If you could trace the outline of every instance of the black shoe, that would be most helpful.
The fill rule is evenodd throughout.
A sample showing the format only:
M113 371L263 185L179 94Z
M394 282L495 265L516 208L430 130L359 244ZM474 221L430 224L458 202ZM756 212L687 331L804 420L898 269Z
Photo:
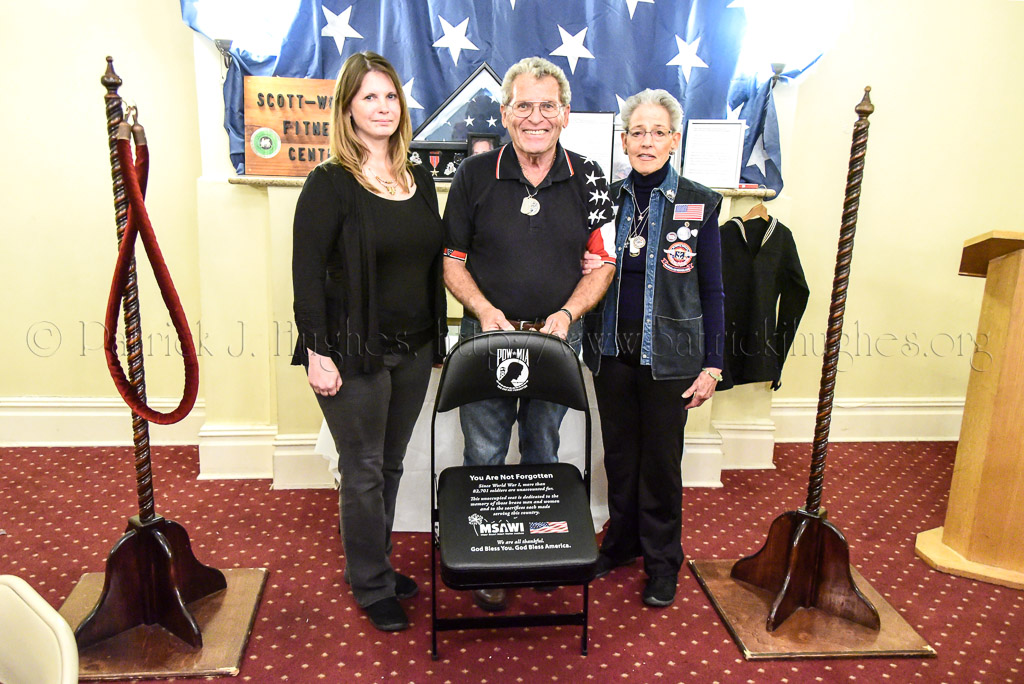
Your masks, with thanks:
M488 611L500 611L506 609L506 590L500 587L491 589L478 589L473 591L474 602L482 609Z
M637 558L631 558L619 561L614 560L604 554L600 554L595 567L595 572L594 579L599 579L609 574L615 568L631 564L635 562Z
M400 631L409 627L409 622L405 612L395 597L388 597L375 602L365 607L364 610L372 624L380 631Z
M676 592L677 580L676 576L659 576L649 578L643 593L643 602L648 605L658 607L663 607L671 605L674 601Z
M412 598L418 594L419 589L417 583L411 578L403 574L395 571L395 593L397 598L401 600Z

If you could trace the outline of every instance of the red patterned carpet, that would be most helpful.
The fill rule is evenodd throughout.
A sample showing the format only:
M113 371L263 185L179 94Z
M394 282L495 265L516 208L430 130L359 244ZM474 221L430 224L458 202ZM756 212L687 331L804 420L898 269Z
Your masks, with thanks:
M407 603L413 626L406 632L382 634L371 627L344 586L335 494L328 490L272 490L268 481L197 481L197 450L192 447L154 449L157 512L186 526L200 560L216 567L268 567L271 573L239 677L244 682L641 682L1024 682L1024 593L932 571L913 554L915 533L942 524L954 453L952 443L832 444L823 498L830 517L849 538L853 561L867 579L939 653L935 659L744 661L694 577L684 570L675 605L667 609L648 609L638 601L643 582L638 566L625 567L592 584L590 656L580 657L577 627L441 633L441 661L430 660L429 548L427 534L396 534L394 565L419 580L422 593ZM136 508L130 449L0 449L0 573L20 575L58 608L84 572L101 572L107 552ZM779 445L775 471L734 471L723 474L723 489L687 489L684 495L684 547L691 559L737 558L758 549L774 516L804 503L810 445ZM548 594L520 589L511 607L551 608L566 600L578 605L578 592L565 589ZM440 610L447 615L478 611L463 593L441 591Z

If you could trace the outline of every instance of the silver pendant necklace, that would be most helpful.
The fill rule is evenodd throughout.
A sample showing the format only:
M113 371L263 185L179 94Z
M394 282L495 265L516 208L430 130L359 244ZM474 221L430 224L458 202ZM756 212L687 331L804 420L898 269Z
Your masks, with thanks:
M632 198L635 210L635 219L627 236L627 243L629 246L629 253L631 257L635 257L639 256L640 252L646 245L646 240L641 234L644 223L647 221L650 204L642 213L639 208L634 195Z
M527 196L523 199L520 210L522 214L529 216L534 216L538 214L540 210L540 203L535 197L539 189L532 194L531 195L527 187Z

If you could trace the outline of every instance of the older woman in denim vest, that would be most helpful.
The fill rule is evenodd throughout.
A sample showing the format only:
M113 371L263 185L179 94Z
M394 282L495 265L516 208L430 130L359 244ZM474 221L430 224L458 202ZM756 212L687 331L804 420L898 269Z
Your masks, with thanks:
M601 420L608 485L610 520L601 548L597 577L642 556L648 580L642 596L645 605L668 606L674 601L678 574L684 558L681 542L681 461L687 412L711 397L721 376L724 323L718 214L722 195L680 176L669 161L681 138L682 109L677 100L664 90L645 90L628 98L621 114L625 132L620 137L632 169L628 177L612 186L612 196L618 203L615 245L619 268L600 308L587 316L584 355L592 372Z

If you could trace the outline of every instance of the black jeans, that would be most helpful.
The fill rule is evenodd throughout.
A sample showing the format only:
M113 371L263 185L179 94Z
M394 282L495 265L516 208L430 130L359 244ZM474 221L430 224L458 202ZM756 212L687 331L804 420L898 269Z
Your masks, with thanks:
M394 573L388 557L391 550L390 538L406 448L423 405L432 365L432 341L414 352L403 354L385 353L383 370L368 375L354 374L343 376L343 385L334 397L316 396L336 445L341 476L339 507L346 566L345 574L357 603L363 607L394 594Z
M639 365L639 343L632 352L624 351L617 357L604 356L601 360L600 372L594 376L594 386L601 420L605 468L607 473L610 520L600 551L614 561L622 561L643 555L646 573L652 577L677 575L684 559L681 543L681 463L687 414L681 394L692 384L692 380L653 380L650 366Z

